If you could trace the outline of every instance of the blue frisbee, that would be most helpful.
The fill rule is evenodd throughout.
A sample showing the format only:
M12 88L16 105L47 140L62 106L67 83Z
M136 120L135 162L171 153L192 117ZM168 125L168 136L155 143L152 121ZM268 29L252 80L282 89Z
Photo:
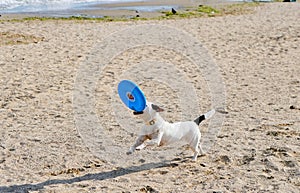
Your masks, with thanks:
M143 92L142 91L136 84L129 80L123 80L119 83L118 88L118 93L122 101L126 106L132 110L137 111L135 112L140 112L144 110L146 106L146 99Z

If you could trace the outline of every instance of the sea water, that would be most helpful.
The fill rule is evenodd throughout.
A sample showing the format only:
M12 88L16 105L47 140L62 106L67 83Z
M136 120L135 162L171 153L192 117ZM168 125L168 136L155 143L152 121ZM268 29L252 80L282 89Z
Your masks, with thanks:
M146 1L144 0L0 0L0 13L13 13L36 12L44 12L59 11L75 9L87 9L91 8L93 4L103 4L118 3L131 2L135 2ZM143 6L145 7L139 6L141 7L124 7L121 9L133 9L143 11L156 11L160 9L169 9L169 7L163 6ZM248 2L252 0L223 0L226 1L233 1ZM201 3L201 0L186 0L189 1L197 2ZM98 7L99 10L102 7ZM267 1L269 0L262 0ZM147 0L150 1L152 0Z
M89 6L95 4L104 4L122 2L137 2L142 0L0 0L0 12L5 13L10 13L31 12L36 12L51 11L55 11L73 9L78 9L82 7Z

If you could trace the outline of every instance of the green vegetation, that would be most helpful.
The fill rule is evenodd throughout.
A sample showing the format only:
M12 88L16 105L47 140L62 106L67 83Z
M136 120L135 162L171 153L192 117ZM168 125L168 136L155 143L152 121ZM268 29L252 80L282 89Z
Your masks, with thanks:
M220 11L212 7L208 6L202 6L204 5L200 6L199 6L197 10L198 12L203 13L210 15L211 14L215 14L216 12L216 14L220 12Z
M219 15L220 11L212 7L208 6L200 5L202 6L200 6L196 8L191 8L184 11L181 11L174 14L171 11L167 12L161 12L166 15L164 16L161 17L167 19L176 18L185 18L202 17L206 16L211 17L213 17Z
M228 5L224 7L223 7L219 10L221 11L223 15L234 15L247 14L253 12L253 8L258 6L262 4L258 2L250 2L248 3L240 3Z
M165 19L182 18L205 17L213 17L227 15L232 15L247 14L252 12L254 7L261 5L262 4L257 2L253 2L251 3L239 3L228 5L223 6L218 8L218 9L213 7L202 5L201 5L197 8L191 8L184 11L181 11L174 14L170 11L168 12L164 12L162 13L166 15L161 17Z
M79 21L77 22L84 21L91 21L108 22L127 21L140 20L147 20L151 18L134 17L130 18L120 17L111 17L107 16L101 17L96 17L79 16L61 17L41 17L35 16L33 17L29 17L13 19L9 20L10 21L17 22L28 21L32 21L36 20L41 21Z

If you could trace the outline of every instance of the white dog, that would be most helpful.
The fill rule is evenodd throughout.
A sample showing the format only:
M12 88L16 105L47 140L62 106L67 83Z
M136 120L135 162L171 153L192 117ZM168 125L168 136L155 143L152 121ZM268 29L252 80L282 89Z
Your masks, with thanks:
M145 123L140 133L138 138L133 146L131 146L127 154L131 154L137 149L142 149L148 145L156 145L160 146L167 145L180 140L184 140L190 147L194 153L192 160L196 161L199 153L204 154L204 152L201 147L200 142L201 134L198 125L204 120L209 118L213 116L216 110L212 110L203 115L199 116L198 118L193 121L170 123L164 120L158 113L163 111L163 109L156 105L152 103L147 103L146 108L141 112L134 112L134 115L136 115L143 119Z

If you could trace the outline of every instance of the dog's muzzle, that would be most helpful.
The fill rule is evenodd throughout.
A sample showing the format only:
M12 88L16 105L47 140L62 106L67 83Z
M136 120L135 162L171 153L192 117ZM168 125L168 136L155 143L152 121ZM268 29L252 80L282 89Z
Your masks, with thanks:
M139 112L134 111L133 113L134 115L138 115L143 114L143 111Z

